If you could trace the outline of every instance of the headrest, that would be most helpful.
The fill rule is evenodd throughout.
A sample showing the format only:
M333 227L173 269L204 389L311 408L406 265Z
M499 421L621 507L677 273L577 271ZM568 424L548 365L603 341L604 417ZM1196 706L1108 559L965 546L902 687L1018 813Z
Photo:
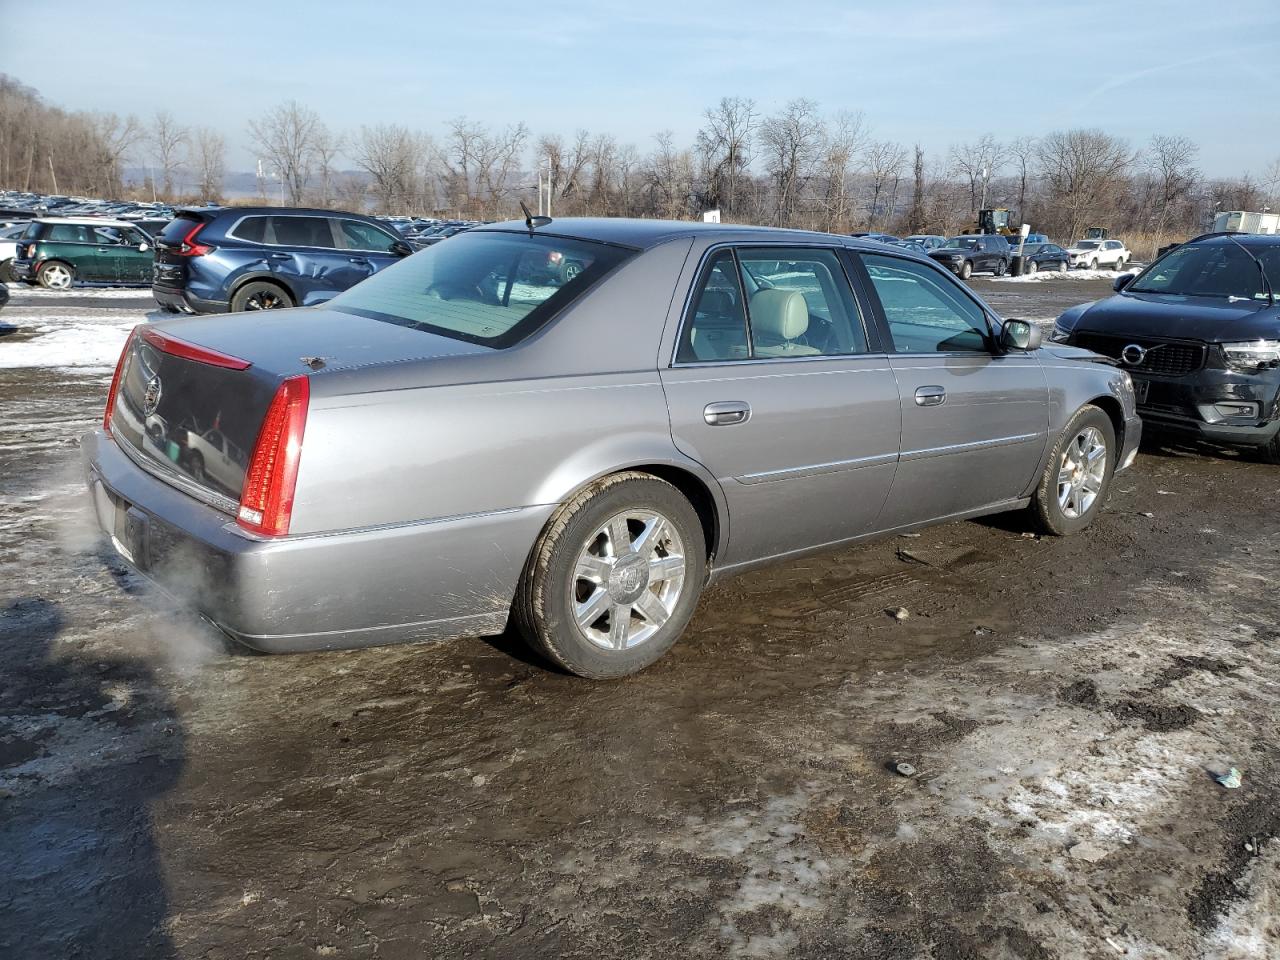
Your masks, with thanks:
M806 334L809 323L807 304L802 294L797 291L772 288L766 288L755 292L750 301L751 324L753 333L756 337L793 340Z

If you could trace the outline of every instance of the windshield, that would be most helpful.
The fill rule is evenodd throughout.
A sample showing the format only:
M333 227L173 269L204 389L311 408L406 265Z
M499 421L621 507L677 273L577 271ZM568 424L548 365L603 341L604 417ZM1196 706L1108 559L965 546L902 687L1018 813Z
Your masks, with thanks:
M979 245L976 239L965 236L949 239L945 245L953 248L968 249L977 249Z
M1229 241L1183 245L1169 252L1136 278L1128 287L1128 291L1251 300L1268 298L1257 264L1236 244ZM1256 245L1249 250L1262 261L1273 287L1280 280L1280 246Z
M1075 248L1083 250L1096 249L1100 247L1100 241L1081 240L1075 244Z
M592 285L596 280L630 256L632 251L611 245L544 235L467 231L445 243L436 244L367 279L329 302L339 310L488 346L505 347L521 340Z

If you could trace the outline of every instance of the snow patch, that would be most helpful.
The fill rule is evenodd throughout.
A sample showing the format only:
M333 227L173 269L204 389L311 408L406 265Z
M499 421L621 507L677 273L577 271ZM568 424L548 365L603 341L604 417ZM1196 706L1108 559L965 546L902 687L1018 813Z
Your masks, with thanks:
M135 325L146 320L146 312L115 310L80 311L75 315L43 315L33 324L20 326L17 336L30 335L30 339L0 338L0 369L28 368L37 367L71 369L81 372L113 371L129 333Z
M1132 268L1124 271L1077 269L1062 271L1038 271L1033 274L1025 274L1016 277L1012 276L994 277L990 278L992 282L1009 283L1033 283L1049 280L1112 280L1126 274L1135 275L1139 272L1139 268Z

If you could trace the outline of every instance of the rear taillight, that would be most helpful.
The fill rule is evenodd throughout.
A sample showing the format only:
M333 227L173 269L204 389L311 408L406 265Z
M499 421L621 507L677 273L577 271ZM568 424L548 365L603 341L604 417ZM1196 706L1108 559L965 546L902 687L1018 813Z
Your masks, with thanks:
M146 343L163 353L206 364L232 370L245 370L251 366L251 362L215 350L185 341L151 328L144 328L140 334Z
M196 243L196 236L207 224L203 222L199 222L185 235L176 248L171 248L171 252L180 256L193 257L206 255L213 250L212 246Z
M123 370L137 334L136 326L130 333L123 348L114 372L109 391L103 416L103 430L110 432L111 421L118 393Z
M251 532L272 536L282 536L289 532L298 468L309 404L309 379L303 375L285 379L280 385L267 411L248 466L237 516L240 525Z

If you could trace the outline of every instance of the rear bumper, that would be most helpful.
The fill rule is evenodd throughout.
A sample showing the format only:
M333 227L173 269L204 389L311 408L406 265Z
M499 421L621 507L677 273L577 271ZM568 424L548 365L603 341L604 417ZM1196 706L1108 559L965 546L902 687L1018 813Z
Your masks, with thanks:
M503 631L515 588L532 544L554 508L553 504L481 515L325 534L259 540L242 531L229 516L197 501L139 468L101 429L85 435L81 449L99 525L123 559L168 594L199 612L240 643L265 652L296 652L492 634Z
M186 290L153 284L152 291L154 299L163 306L169 306L184 312L203 313L229 313L230 305L228 301L209 300L193 296Z
M15 258L10 261L10 271L14 281L31 282L35 281L34 261Z

